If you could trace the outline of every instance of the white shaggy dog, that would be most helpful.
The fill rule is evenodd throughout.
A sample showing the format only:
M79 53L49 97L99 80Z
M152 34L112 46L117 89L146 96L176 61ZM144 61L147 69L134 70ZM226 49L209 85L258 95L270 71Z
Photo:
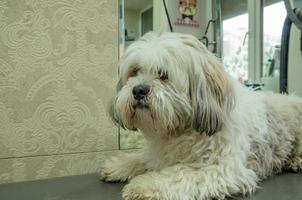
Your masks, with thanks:
M119 82L117 92L112 104L112 115L114 120L126 129L139 130L145 135L147 145L140 152L129 154L123 154L106 161L101 171L101 177L107 181L130 181L123 190L123 198L127 200L184 200L222 199L228 196L249 194L255 190L258 182L269 176L287 169L298 171L302 169L302 102L300 98L283 95L250 91L246 89L227 75L218 59L213 55L193 36L175 33L165 33L161 34L149 33L130 46L121 60L119 70Z

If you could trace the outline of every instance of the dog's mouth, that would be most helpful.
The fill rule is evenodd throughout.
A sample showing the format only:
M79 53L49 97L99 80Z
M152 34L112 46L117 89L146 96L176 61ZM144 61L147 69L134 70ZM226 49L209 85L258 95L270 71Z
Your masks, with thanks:
M134 110L139 109L149 109L149 105L144 101L140 100L139 101L135 101L133 105Z

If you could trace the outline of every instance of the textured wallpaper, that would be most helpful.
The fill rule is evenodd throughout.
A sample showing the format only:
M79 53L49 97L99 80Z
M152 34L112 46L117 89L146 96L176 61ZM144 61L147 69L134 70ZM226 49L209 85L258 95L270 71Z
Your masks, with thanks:
M109 119L106 112L108 103L114 90L117 74L118 44L118 1L112 0L0 0L0 183L7 182L28 180L58 176L88 173L96 171L104 155L118 148L118 132Z

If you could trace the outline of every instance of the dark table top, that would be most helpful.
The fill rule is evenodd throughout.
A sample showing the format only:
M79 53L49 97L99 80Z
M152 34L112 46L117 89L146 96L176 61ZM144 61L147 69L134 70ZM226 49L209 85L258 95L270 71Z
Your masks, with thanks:
M34 181L6 184L0 185L0 200L121 200L121 193L122 187L126 184L118 183L107 183L101 182L95 174L65 177ZM287 174L282 174L270 178L262 183L256 193L249 197L245 198L240 198L238 199L255 200L302 200L302 174L286 173Z

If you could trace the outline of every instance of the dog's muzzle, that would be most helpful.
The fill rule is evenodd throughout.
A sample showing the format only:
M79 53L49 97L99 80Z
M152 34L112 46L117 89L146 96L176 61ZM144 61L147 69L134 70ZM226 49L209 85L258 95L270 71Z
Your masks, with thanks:
M133 108L149 108L145 100L146 100L146 96L149 94L150 90L150 86L145 84L142 84L135 86L132 91L133 96L135 101L133 106L135 107Z

